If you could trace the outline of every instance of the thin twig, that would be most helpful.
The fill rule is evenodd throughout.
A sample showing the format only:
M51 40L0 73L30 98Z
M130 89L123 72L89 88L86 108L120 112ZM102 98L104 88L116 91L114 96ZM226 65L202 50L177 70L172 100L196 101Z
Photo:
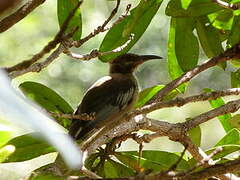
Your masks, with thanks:
M30 0L20 8L17 11L1 20L0 23L0 33L1 33L7 30L18 22L22 19L24 18L36 8L40 5L44 3L47 0Z
M229 9L236 10L240 9L240 4L234 4L230 3L220 0L212 0L213 2L224 8Z
M187 82L200 73L218 64L219 63L234 59L240 59L240 43L235 44L232 48L228 49L224 52L218 56L212 58L208 61L194 68L183 74L183 75L167 84L164 88L159 91L156 96L153 97L151 101L149 101L149 103L154 102L158 102L162 100L165 95L182 84Z
M126 7L125 13L120 16L111 26L106 28L107 29L109 30L110 29L124 20L128 15L131 8L131 4L128 4Z
M171 107L176 107L174 106L180 107L185 105L189 103L197 102L201 101L214 100L218 98L233 95L239 95L240 93L240 88L231 88L229 89L220 91L216 91L207 93L204 93L197 95L181 98L178 98L171 100L163 102L158 102L143 106L143 107L130 113L129 116L130 114L134 115L150 113L150 112L164 108Z
M213 166L212 161L213 163L212 159L214 156L222 151L222 148L219 147L217 148L210 154L206 156L195 165L189 169L188 170L177 173L176 175L183 176L185 176L191 173L199 167L206 165L207 165L207 168L211 163Z
M88 54L82 55L74 53L69 50L65 50L65 54L66 54L71 57L78 60L83 60L87 61L94 58L101 56L107 55L119 52L121 51L128 46L131 41L133 40L134 36L135 35L131 34L128 41L127 41L122 45L110 51L103 52L99 52L99 50L93 50Z
M12 78L12 79L27 73L32 72L39 72L46 67L57 58L58 58L60 54L64 51L65 47L61 45L56 49L56 50L51 53L52 54L48 56L50 57L47 57L45 61L38 63L33 64L27 68L17 71L16 71L9 73L9 77Z
M174 171L180 163L184 156L187 150L188 146L189 145L185 145L184 148L184 149L176 163L173 164L167 171L167 172Z
M118 10L120 4L120 0L117 0L117 2L116 6L112 11L109 17L104 22L102 25L97 27L98 28L94 30L94 31L90 33L85 37L77 41L73 41L71 42L71 46L78 47L79 47L84 43L90 39L94 37L100 33L108 30L110 29L105 28L106 26L116 14Z
M104 29L106 26L111 20L115 15L117 12L120 4L120 0L117 0L117 2L116 6L112 11L110 15L107 19L103 24L101 27Z
M95 114L93 113L89 114L85 113L76 115L72 114L54 113L56 112L48 112L50 115L56 117L61 118L76 119L89 121L90 120L94 120L95 118Z
M43 57L44 55L48 53L58 45L63 39L63 35L66 30L69 23L71 19L74 15L77 10L82 3L82 1L79 1L74 9L70 12L68 16L62 25L59 32L55 35L54 39L49 42L40 52L36 54L30 59L23 61L22 62L15 65L14 66L5 68L5 70L9 73L15 71L19 71L24 70L28 68L33 64ZM20 75L22 74L20 73L19 73Z

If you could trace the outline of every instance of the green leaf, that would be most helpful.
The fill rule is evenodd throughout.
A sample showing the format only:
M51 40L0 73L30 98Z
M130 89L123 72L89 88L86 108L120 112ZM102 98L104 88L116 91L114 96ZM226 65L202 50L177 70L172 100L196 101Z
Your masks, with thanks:
M229 121L231 118L232 117L230 113L226 114L223 115L219 116L218 117L218 118L220 121L225 131L227 132L231 130L233 128L229 122ZM209 103L211 104L212 108L216 108L220 107L225 104L224 100L221 98L219 98L215 100L210 100ZM213 90L206 88L203 90L206 92L213 92Z
M138 101L135 105L135 108L139 108L146 104L148 101L152 99L152 97L153 97L165 86L163 85L158 85L148 88L145 89L139 93L139 96ZM177 96L180 92L180 90L176 89L173 90L164 97L163 100L164 101L170 100Z
M148 169L152 169L157 172L159 170L164 169L162 170L167 169L177 162L180 157L180 156L174 153L167 152L163 151L159 151L145 150L147 151L143 151L141 161L141 168ZM138 158L138 152L134 151L128 151L124 152L119 152L116 157L123 163L134 169L138 166L137 162ZM178 165L177 168L177 170L185 170L189 168L188 162L186 160L182 159Z
M125 177L134 176L134 174L135 174L133 170L129 168L124 165L110 159L108 159L104 164L104 168L105 178L114 178Z
M239 130L234 128L235 129L233 129L226 134L222 139L217 142L219 143L216 143L215 147L225 145L232 145L230 144L240 145L240 132Z
M240 129L240 114L238 114L234 115L230 120L229 118L229 123L230 123L232 127L239 129Z
M103 52L110 51L124 44L129 38L131 34L134 34L134 38L126 48L124 48L121 52L108 55L99 57L100 60L104 62L110 61L121 54L123 54L130 50L143 34L147 28L151 21L154 16L158 10L162 2L162 0L152 0L144 1L146 0L141 0L137 7L132 10L131 9L131 14L121 22L109 30L101 44L100 48L100 52Z
M138 101L135 106L135 108L137 108L141 107L147 102L155 95L165 86L163 85L157 85L149 88L147 88L140 92L139 96Z
M7 144L7 145L11 145L15 147L15 151L4 161L6 162L16 162L28 160L51 152L55 152L54 148L49 145L44 141L39 138L38 139L39 135L38 133L29 133L31 134L27 134L11 139Z
M187 10L189 6L192 1L193 0L181 0L182 8L186 10L186 8Z
M11 138L12 136L12 132L10 131L0 131L0 147L1 147L7 143Z
M193 29L194 29L196 23L195 19L189 18L178 18L176 19L175 36L175 47L176 55L178 62L179 65L184 72L188 71L196 66L198 62L199 52L199 44L197 38L193 33Z
M176 29L177 19L175 18L171 18L170 28L169 32L168 43L168 72L171 78L171 79L175 79L182 75L183 73L183 71L179 65L176 54L175 45L176 47L176 42L175 38L176 34ZM179 87L180 91L183 92L185 91L185 85L183 85Z
M39 83L33 82L23 82L19 87L27 97L35 102L42 107L48 111L59 113L64 113L69 114L73 113L73 110L71 106L59 95L56 92L49 88ZM56 118L60 124L66 128L70 125L70 120L65 118Z
M168 4L166 10L166 15L174 17L194 17L201 16L215 12L219 10L224 9L218 5L217 5L210 0L192 0L192 1L187 9L184 8L184 6L182 6L182 2L178 0L171 0Z
M196 146L200 147L201 145L201 130L200 126L196 126L198 127L193 128L188 131L189 136Z
M213 26L218 29L227 30L231 30L233 22L233 11L229 9L224 9L219 11L208 15L209 20L212 25Z
M58 0L57 3L57 11L59 26L61 27L65 20L68 16L70 12L74 9L79 1L80 0ZM73 40L78 40L81 38L82 28L82 22L80 10L79 8L75 13L71 20L70 21L67 28L66 32L71 32L74 28L78 27L77 31L75 32L73 36Z
M212 148L206 151L205 150L206 154L211 154L217 147L221 147L223 149L215 155L212 159L215 160L222 158L232 153L240 150L240 134L239 130L235 129L230 130L223 138L216 143L215 147ZM192 158L188 161L191 166L197 162Z
M164 170L165 170L168 168L163 165L162 164L153 162L148 160L144 158L141 158L140 163L139 165L138 162L138 157L137 155L133 155L127 152L118 152L114 154L116 158L124 164L136 171L138 171L140 168L142 171L147 170L151 170L153 172L158 172Z
M219 34L219 32L211 25L205 25L205 22L201 21L202 20L197 20L197 22L196 27L198 36L202 47L205 53L208 58L214 57L218 55L224 51L222 46L221 41Z
M233 25L229 36L228 37L227 44L228 48L230 48L234 45L240 41L240 35L239 31L240 27L240 16L235 16L233 21Z
M15 149L16 148L12 145L7 145L3 147L0 149L0 163L5 161L10 155L14 153Z
M91 154L86 160L85 163L85 167L91 170L93 166L94 168L96 164L95 163L97 162L95 162L100 156L100 154L98 153L93 153L95 154Z
M232 88L239 88L240 86L240 69L239 69L235 72L231 72L231 84Z
M197 65L199 52L199 47L197 39L192 32L195 25L195 21L193 19L177 18L171 18L171 22L170 26L168 44L168 71L172 79L175 79L182 75L185 72L191 69ZM177 88L182 92L184 92L187 84L184 84ZM191 44L191 46L188 45Z
M216 155L212 157L213 160L217 160L223 158L228 155L232 153L236 152L240 150L240 145L237 145L231 144L229 145L225 145L219 146L223 149L221 151L216 154ZM196 165L196 160L194 158L191 158L191 160L190 158L188 162L192 167L195 163ZM214 151L215 151L217 147L215 147L210 149L206 151L204 152L209 155L210 154Z

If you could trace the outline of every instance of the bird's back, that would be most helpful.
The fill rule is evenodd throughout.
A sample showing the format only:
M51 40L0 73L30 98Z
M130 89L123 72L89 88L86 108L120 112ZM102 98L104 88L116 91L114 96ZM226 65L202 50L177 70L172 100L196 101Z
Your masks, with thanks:
M75 113L76 114L88 113L87 114L95 113L95 120L90 121L86 121L74 119L70 127L69 134L76 139L83 138L89 132L96 128L100 128L113 121L123 117L124 114L132 110L133 106L137 99L138 92L138 88L137 83L135 77L131 74L124 75L116 73L104 77L100 79L95 83L91 86L84 96L82 101Z

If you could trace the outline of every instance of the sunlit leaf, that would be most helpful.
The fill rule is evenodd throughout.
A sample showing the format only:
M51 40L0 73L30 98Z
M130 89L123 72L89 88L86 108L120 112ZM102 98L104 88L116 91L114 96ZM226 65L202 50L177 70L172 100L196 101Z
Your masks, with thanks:
M41 155L43 155L55 151L53 147L49 145L44 141L39 138L39 134L35 133L30 133L32 134L28 134L20 136L19 136L10 140L6 145L10 145L15 147L15 151L4 161L7 162L16 162L23 161L27 160L32 159Z
M224 9L222 10L208 15L208 19L209 18L211 24L216 28L226 30L231 30L233 22L233 11L229 9Z
M231 144L240 145L240 132L239 130L234 128L235 129L233 129L226 134L222 139L217 142L215 146L227 145Z
M144 91L142 91L140 92L137 104L134 106L137 108L141 107L147 102L156 94L165 86L163 85L157 85L152 87L142 90Z
M59 95L56 92L49 88L39 83L35 82L23 82L19 87L27 97L35 102L42 107L48 111L59 113L64 113L69 114L73 113L73 110L71 106ZM60 124L67 128L70 124L70 120L65 118L56 118Z
M181 0L182 8L186 10L189 6L192 1L193 0Z
M65 20L68 16L70 12L74 9L79 1L80 0L58 0L57 3L57 10L59 25L61 27ZM82 22L80 10L79 8L75 13L75 14L70 21L67 28L66 32L71 32L74 28L78 27L77 31L74 33L73 38L74 40L78 40L81 38L82 28Z
M132 11L131 9L131 14L121 22L109 30L101 44L100 48L100 52L103 52L110 51L124 44L129 38L131 34L134 34L134 38L126 48L120 52L104 56L101 56L99 59L102 61L106 62L113 59L113 58L125 53L131 49L137 41L138 41L145 31L150 23L152 19L158 10L162 2L162 0L148 0L150 1L141 0L137 7L135 7Z
M178 0L170 0L168 4L166 9L166 13L168 16L177 17L194 17L201 16L218 11L219 10L224 9L218 5L214 3L210 0L192 0L190 4L187 9L182 6L182 2Z
M4 145L10 140L12 136L12 132L10 131L0 131L0 147Z
M0 163L5 161L10 155L14 153L15 149L16 148L12 145L7 145L3 147L0 149Z

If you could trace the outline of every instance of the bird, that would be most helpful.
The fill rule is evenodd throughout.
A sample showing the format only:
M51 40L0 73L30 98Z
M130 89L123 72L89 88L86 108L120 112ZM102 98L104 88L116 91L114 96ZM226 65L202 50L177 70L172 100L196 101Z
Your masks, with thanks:
M126 53L115 58L109 62L110 67L109 70L109 75L103 77L96 81L86 92L80 104L77 108L74 114L77 115L85 113L88 114L94 114L95 116L94 120L89 120L89 121L78 119L73 119L70 126L69 131L69 135L73 137L73 139L78 140L80 139L85 140L88 134L95 129L100 129L105 126L111 124L111 122L116 121L122 119L125 114L133 110L134 106L138 99L139 89L137 81L135 77L134 72L139 65L149 60L156 59L161 59L162 57L154 55L139 55L130 53Z

